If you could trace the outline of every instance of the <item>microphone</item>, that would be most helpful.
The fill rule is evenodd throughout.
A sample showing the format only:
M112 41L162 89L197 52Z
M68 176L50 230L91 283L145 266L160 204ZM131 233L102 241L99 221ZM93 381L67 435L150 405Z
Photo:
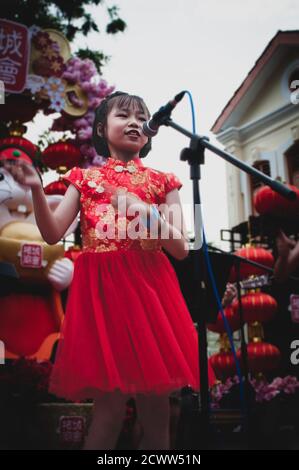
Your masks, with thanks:
M186 92L182 91L174 97L174 99L170 101L164 106L163 106L155 113L153 115L149 120L143 123L142 128L142 132L148 137L152 137L157 135L160 126L163 125L166 118L169 117L172 111L181 100Z

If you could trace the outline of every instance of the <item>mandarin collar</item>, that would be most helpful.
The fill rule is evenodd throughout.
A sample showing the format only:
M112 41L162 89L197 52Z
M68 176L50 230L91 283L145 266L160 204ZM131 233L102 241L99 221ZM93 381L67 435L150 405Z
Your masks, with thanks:
M142 164L141 158L134 158L128 161L129 162L124 162L118 159L116 159L112 157L108 157L105 164L104 163L104 167L109 168L113 168L113 169L117 166L122 166L125 168L132 165L138 168L139 167L143 167L143 162Z

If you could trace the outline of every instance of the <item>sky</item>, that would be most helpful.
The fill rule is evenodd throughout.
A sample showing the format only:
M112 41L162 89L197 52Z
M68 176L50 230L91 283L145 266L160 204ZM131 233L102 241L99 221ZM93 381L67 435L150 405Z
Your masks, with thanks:
M236 0L117 0L111 2L106 0L108 7L115 3L120 7L119 15L128 25L126 32L108 36L104 32L108 19L104 8L100 6L89 8L102 33L92 33L86 38L78 38L73 45L103 50L105 54L111 56L110 62L103 69L103 78L111 85L115 85L116 89L143 96L151 112L155 112L182 90L189 90L193 97L196 115L196 132L201 135L207 135L214 144L223 147L210 132L210 128L228 101L242 82L266 46L278 30L298 29L299 5L298 0L252 0L248 2ZM200 186L204 224L207 240L225 249L229 249L228 243L220 243L220 229L228 228L228 211L226 194L225 163L221 158L206 150ZM180 160L180 151L189 145L189 139L168 127L162 127L153 141L153 149L143 162L147 166L163 171L175 173L183 184L180 194L188 231L194 232L192 212L192 184L189 178L189 164ZM191 131L191 111L189 101L186 95L173 112L173 120ZM34 141L37 134L48 121L44 118L26 135Z

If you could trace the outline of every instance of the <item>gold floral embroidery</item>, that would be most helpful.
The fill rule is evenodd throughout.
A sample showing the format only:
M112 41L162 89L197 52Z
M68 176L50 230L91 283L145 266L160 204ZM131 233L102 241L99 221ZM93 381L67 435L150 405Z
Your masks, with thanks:
M143 173L141 174L137 172L136 173L132 175L130 179L131 183L135 185L140 184L144 184L146 180L146 175Z
M144 167L140 159L133 163L137 170L132 173L126 170L118 173L113 169L119 164L128 168L132 163L125 164L113 159L108 159L107 163L102 167L83 169L76 167L69 171L65 176L70 182L74 181L81 191L80 199L81 205L80 217L83 247L83 251L96 252L105 252L121 250L162 250L161 241L156 239L150 239L150 233L141 233L137 239L129 239L127 232L131 217L123 217L111 206L110 195L103 191L95 191L106 182L115 187L122 188L148 203L160 204L165 201L166 190L172 187L178 187L181 182L172 174L168 174ZM109 230L110 226L115 228L115 234L111 239ZM103 226L107 228L108 236L100 232Z

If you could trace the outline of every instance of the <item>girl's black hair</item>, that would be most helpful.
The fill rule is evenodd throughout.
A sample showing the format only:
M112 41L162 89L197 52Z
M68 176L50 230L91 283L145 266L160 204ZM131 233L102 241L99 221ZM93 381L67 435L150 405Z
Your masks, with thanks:
M93 137L92 135L93 144L97 152L97 154L106 158L110 157L110 153L107 142L104 136L99 136L97 133L97 128L99 123L103 124L102 125L103 131L106 126L107 122L107 117L110 111L116 103L119 107L126 106L130 106L132 102L137 105L143 113L144 112L149 118L150 113L142 98L138 96L119 91L117 91L106 97L100 104L96 109L95 114L95 119L93 125ZM140 151L139 157L144 159L151 149L151 139L150 137L145 145Z

